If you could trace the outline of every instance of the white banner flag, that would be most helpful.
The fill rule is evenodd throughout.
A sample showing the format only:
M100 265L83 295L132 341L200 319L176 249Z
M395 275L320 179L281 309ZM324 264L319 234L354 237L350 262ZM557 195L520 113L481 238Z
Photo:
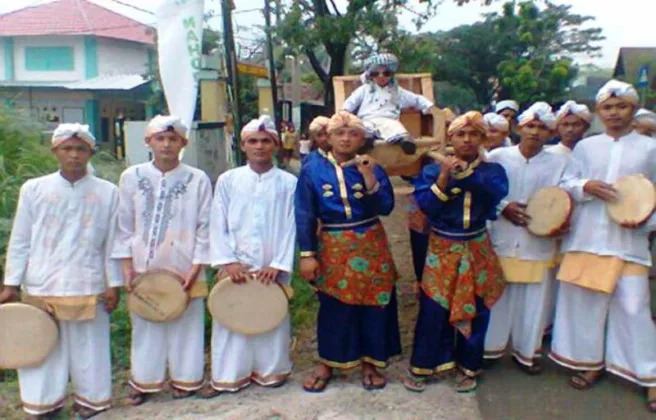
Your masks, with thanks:
M179 116L189 129L191 129L196 106L198 89L198 73L201 65L204 0L164 0L156 11L159 73L169 111L173 115Z

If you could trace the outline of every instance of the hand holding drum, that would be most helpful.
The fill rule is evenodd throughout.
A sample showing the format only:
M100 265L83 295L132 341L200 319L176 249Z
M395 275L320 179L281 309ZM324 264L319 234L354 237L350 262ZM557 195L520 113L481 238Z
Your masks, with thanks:
M611 201L607 201L607 211L610 218L615 222L626 228L636 228L642 226L650 217L653 213L656 206L656 190L654 184L642 174L635 174L622 177L616 181L612 187L616 193L616 199ZM587 187L593 180L586 184Z

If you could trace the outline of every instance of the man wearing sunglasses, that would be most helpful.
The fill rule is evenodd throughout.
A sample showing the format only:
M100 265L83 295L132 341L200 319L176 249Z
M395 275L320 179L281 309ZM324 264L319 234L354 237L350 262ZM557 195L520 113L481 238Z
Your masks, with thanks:
M363 85L356 89L344 102L342 109L357 115L365 124L368 140L367 145L371 148L372 140L381 139L387 142L399 145L406 154L415 154L416 146L413 139L400 121L401 110L411 108L418 109L424 114L429 114L434 104L426 98L400 87L395 77L399 64L398 58L392 54L385 53L375 55L367 59L365 73L361 76Z

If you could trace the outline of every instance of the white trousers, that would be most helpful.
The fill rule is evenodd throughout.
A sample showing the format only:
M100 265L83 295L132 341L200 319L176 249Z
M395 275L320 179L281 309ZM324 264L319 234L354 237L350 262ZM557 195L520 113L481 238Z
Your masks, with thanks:
M377 134L386 142L394 142L402 139L408 137L408 132L401 122L398 120L390 118L371 118L364 121L365 128L370 132Z
M649 285L647 276L628 276L620 278L612 295L594 291L562 281L559 288L558 304L550 358L562 366L581 371L595 371L605 368L609 371L641 386L650 387L656 386L656 327L651 317Z
M547 301L545 306L544 325L544 332L548 333L552 331L555 321L555 317L557 304L557 300L559 284L560 283L553 274L548 280ZM558 270L558 266L553 271L555 274Z
M204 299L197 298L192 300L182 316L176 320L168 323L154 323L132 314L131 380L130 385L138 391L146 393L152 393L162 391L166 380L167 366L171 386L184 391L195 391L203 386L204 367Z
M97 411L107 410L111 407L112 386L111 379L110 332L109 316L102 305L98 305L95 319L81 322L59 321L59 339L57 345L42 364L35 367L18 369L19 387L24 409L29 415L42 415L63 407L66 399L69 376L72 383L74 401L78 404Z
M277 384L287 379L291 372L292 366L290 355L290 334L291 328L289 314L280 326L268 333L252 336L246 336L229 330L216 322L213 323L212 340L212 387L219 391L235 392L247 386L253 381L263 386L269 386Z
M549 303L549 298L551 271L546 269L544 280L539 283L508 283L501 298L495 303L490 312L490 320L485 340L485 352L484 357L489 360L503 357L510 341L513 352L513 356L521 363L527 366L532 366L536 357L541 357L541 345L545 323L546 309Z

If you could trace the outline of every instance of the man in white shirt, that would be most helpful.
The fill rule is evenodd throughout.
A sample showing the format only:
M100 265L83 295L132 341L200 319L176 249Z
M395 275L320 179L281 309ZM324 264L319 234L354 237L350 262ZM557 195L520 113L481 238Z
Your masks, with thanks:
M503 217L492 223L491 230L492 243L499 258L507 284L502 297L491 309L490 322L485 341L485 359L497 359L503 356L510 341L513 359L522 370L530 375L542 372L539 360L547 306L550 302L550 291L553 286L552 262L555 251L554 238L533 236L526 227L531 218L525 212L527 201L540 189L559 185L568 161L567 157L546 152L544 144L551 137L556 124L556 119L547 103L539 102L529 107L518 119L520 142L518 146L496 149L488 155L488 161L501 164L506 171L509 181L509 194L501 204Z
M603 86L597 95L597 114L605 126L605 133L582 140L572 152L573 164L569 166L563 185L577 202L572 219L570 233L563 239L562 250L564 254L557 277L560 281L551 357L555 362L579 372L570 379L570 385L577 389L587 389L594 385L606 370L648 389L648 408L656 412L656 329L651 317L648 271L652 262L648 247L648 233L656 228L656 216L652 216L644 226L617 224L608 217L606 202L615 200L618 194L611 185L623 175L642 174L652 181L656 181L656 141L633 131L632 122L638 99L637 91L629 84L613 80Z
M189 305L181 317L169 323L154 323L132 313L131 385L132 391L127 403L134 405L142 404L148 395L162 390L168 374L174 398L186 398L202 387L204 368L204 297L208 296L204 268L209 262L209 222L212 193L210 180L204 172L179 162L179 154L188 141L186 137L187 129L178 117L158 115L148 123L145 140L154 157L153 161L129 167L121 176L119 187L120 197L117 234L112 253L113 258L122 260L126 288L130 291L132 282L137 275L154 270L167 270L178 274L184 281L184 288L190 296Z
M364 123L369 135L400 146L406 154L413 154L416 150L416 145L407 130L400 122L401 110L411 108L416 109L425 114L429 114L434 106L433 102L421 95L416 94L399 86L395 76L399 66L399 60L394 54L382 53L373 55L367 59L365 71L361 77L363 84L354 91L344 102L342 109L358 116Z
M633 125L635 129L638 133L643 135L652 137L652 138L656 137L656 114L652 111L642 108L635 113Z
M561 106L556 114L557 124L557 130L561 140L557 145L548 147L548 151L556 153L569 155L579 141L583 139L585 132L589 129L592 117L591 113L586 105L577 103L570 100Z
M512 143L509 137L510 131L510 124L507 119L500 115L495 113L488 113L483 116L484 120L488 127L487 134L487 140L483 147L489 152L500 147L505 147L512 146Z
M516 144L519 140L519 139L515 132L516 124L516 118L518 114L520 109L519 105L516 101L508 99L500 101L496 104L494 112L502 116L508 121L510 134L511 143Z
M223 269L217 277L222 279L227 275L235 283L246 281L249 276L266 284L278 283L285 286L290 284L293 269L296 237L294 210L294 194L296 186L296 177L274 166L272 157L279 146L279 137L274 123L269 116L262 116L243 127L241 135L241 148L246 154L248 163L244 166L227 171L219 177L212 206L210 236L211 266ZM270 332L249 336L232 331L214 320L212 334L212 382L202 393L203 398L211 398L223 392L235 392L248 386L253 382L263 387L276 387L284 384L291 372L292 366L290 355L290 320L288 314L282 323Z
M59 339L55 348L39 366L18 369L19 384L24 410L36 418L54 416L64 406L68 392L69 375L73 384L75 409L80 417L89 418L111 407L110 312L116 308L119 299L118 288L123 284L119 265L108 257L114 231L118 199L118 189L112 184L87 173L87 163L93 153L95 140L85 124L61 124L52 135L52 151L61 165L58 172L28 181L22 186L8 249L4 283L6 287L0 297L0 303L17 299L21 287L23 302L50 308L59 325Z

